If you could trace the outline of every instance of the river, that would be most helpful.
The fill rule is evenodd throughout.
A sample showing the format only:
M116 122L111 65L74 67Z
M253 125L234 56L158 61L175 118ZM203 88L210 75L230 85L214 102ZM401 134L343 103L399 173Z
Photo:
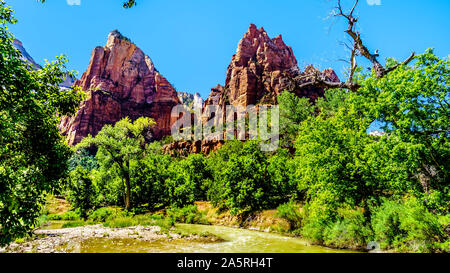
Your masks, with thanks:
M63 250L70 252L93 253L348 253L352 251L330 249L323 247L311 245L306 241L302 239L285 236L279 234L262 232L221 226L192 225L186 224L176 224L177 229L187 233L192 232L200 233L204 232L208 232L225 240L222 242L206 243L202 242L194 242L181 239L148 241L142 241L130 238L124 239L96 238L87 239L83 241L75 246L68 244Z

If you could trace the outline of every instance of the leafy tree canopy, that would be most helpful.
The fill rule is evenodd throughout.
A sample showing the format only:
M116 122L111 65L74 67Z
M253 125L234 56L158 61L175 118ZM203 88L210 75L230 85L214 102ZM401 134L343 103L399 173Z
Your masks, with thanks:
M118 168L120 176L125 186L126 192L124 196L124 201L126 209L131 209L131 203L130 198L131 192L130 169L130 161L144 157L146 143L151 137L150 129L155 123L151 118L142 117L132 122L129 118L125 118L118 122L114 126L110 125L105 125L96 137L89 136L77 145L77 148L87 148L93 146L97 147L98 151L96 157L100 166L104 171L114 167Z
M0 5L0 224L0 244L4 244L16 237L24 235L32 229L43 202L42 197L43 193L50 191L65 174L67 170L67 159L71 153L57 127L60 115L70 115L74 113L82 98L82 93L77 90L62 90L59 85L67 74L72 75L65 70L66 57L61 56L55 61L47 63L45 67L39 70L33 70L30 65L22 61L20 53L13 45L13 35L8 32L7 25L16 23L12 9L1 0Z

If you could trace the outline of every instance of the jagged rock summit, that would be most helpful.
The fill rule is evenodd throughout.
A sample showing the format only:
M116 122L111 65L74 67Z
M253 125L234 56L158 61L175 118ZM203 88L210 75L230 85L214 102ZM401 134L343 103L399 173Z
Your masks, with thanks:
M153 130L153 137L160 138L170 134L170 129L175 120L171 118L171 111L174 106L180 103L176 90L158 71L150 58L139 48L116 30L110 33L105 47L95 47L92 53L88 69L75 84L87 93L87 98L81 105L76 115L72 117L65 117L61 120L60 127L62 134L66 136L70 145L76 144L89 134L94 136L101 130L104 125L113 124L125 117L136 119L143 116L153 118L157 123Z
M319 71L312 66L308 66L303 74L301 72L291 47L286 45L280 35L272 39L262 27L258 29L254 24L251 24L248 30L238 44L237 51L228 67L226 77L225 86L219 85L211 89L210 97L205 101L206 105L216 104L221 105L237 105L244 106L261 103L268 104L276 104L278 95L285 90L294 91L298 96L307 97L314 100L323 95L324 91L323 89L311 87L300 90L294 90L292 86L292 79L302 75L307 72L310 73L312 69ZM330 81L340 81L332 69L328 69L322 72Z

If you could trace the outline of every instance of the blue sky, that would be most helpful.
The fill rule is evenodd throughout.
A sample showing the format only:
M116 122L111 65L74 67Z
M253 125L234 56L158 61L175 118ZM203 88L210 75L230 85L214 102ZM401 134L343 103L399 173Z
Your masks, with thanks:
M122 0L48 0L44 5L34 0L6 0L16 11L16 18L20 21L10 28L22 42L29 53L39 64L60 54L66 54L70 60L68 68L79 71L79 77L87 69L92 49L97 46L103 46L110 31L116 29L136 43L142 50L152 58L157 68L179 91L198 92L206 99L211 88L219 83L224 84L227 66L236 50L237 44L247 30L250 22L263 27L272 38L282 33L285 42L293 48L301 69L311 63L323 69L331 66L342 77L346 64L337 60L346 57L348 53L340 43L347 40L344 21L334 21L327 16L336 1L329 0L138 0L138 6L128 10L121 8ZM450 53L450 21L448 17L450 10L450 1L446 0L361 0L357 13L360 17L360 29L367 45L372 49L379 49L383 58L390 56L400 59L406 58L413 51L424 52L426 48L434 47L438 55L447 57ZM353 2L343 0L344 4Z

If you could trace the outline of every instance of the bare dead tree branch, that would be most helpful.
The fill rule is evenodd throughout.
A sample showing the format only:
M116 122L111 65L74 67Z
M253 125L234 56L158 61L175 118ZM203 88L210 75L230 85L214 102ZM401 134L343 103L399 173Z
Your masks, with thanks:
M379 54L378 53L378 49L375 53L371 53L367 47L366 47L361 38L361 34L355 30L355 25L358 21L358 18L353 15L354 12L360 0L356 0L354 6L348 14L345 14L342 9L341 0L338 0L338 4L337 8L339 12L336 16L341 16L347 19L348 23L348 27L345 32L354 40L354 49L358 51L360 55L366 58L372 63L372 67L376 74L377 78L381 78L385 76L390 72L396 69L399 65L403 64L405 65L412 61L416 53L412 53L410 57L403 62L391 68L387 69L378 61Z
M346 81L350 83L353 82L353 78L357 68L357 62L356 57L358 53L357 54L357 50L356 41L355 44L351 52L351 55L350 60L351 66L348 80Z
M291 90L306 88L312 86L319 88L328 89L340 88L355 91L360 88L360 85L354 82L334 82L329 80L326 75L322 73L318 70L312 72L295 78L291 83Z
M337 5L333 14L336 17L342 17L346 19L348 24L347 30L345 31L350 37L353 42L353 47L351 48L344 42L344 46L351 50L350 61L348 62L350 65L349 75L347 81L340 83L332 82L326 79L325 76L320 73L314 73L307 75L300 76L295 79L297 88L303 88L309 86L314 86L326 88L342 88L356 91L360 88L359 84L354 82L354 77L357 67L357 56L361 56L372 62L372 69L375 73L377 78L382 78L399 67L401 65L407 65L416 57L414 52L404 61L389 68L386 68L378 61L379 53L377 49L373 54L364 43L359 32L356 29L356 25L359 19L360 18L353 16L355 11L360 0L356 0L352 8L348 13L344 12L341 2L341 0L337 0ZM308 81L304 82L306 78Z

